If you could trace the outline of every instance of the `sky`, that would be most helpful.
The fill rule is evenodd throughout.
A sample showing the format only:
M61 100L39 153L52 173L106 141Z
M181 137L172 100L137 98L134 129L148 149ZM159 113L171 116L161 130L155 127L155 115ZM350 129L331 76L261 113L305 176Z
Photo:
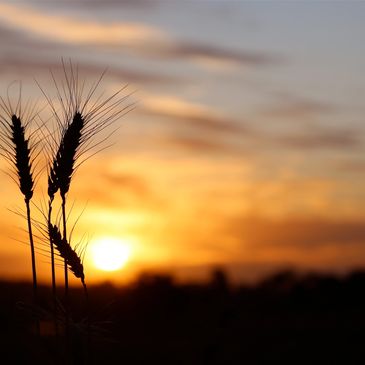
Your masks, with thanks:
M68 197L71 222L77 222L72 242L89 242L85 262L86 278L93 282L108 280L118 283L130 281L143 271L172 272L180 280L206 280L213 267L223 267L233 283L250 282L282 268L339 273L363 267L365 263L365 195L363 186L365 170L364 105L365 79L365 3L358 1L226 1L111 0L43 1L0 1L0 94L4 97L16 80L22 80L23 98L37 101L46 116L48 108L37 81L51 98L57 97L50 72L62 79L62 58L78 65L80 78L92 83L107 68L100 89L108 96L128 83L127 93L133 93L126 102L136 103L135 109L116 122L118 129L110 138L111 146L89 159L75 174ZM16 185L2 172L0 190L1 213L0 230L0 277L6 279L31 279L29 247L17 241L26 240L25 221L10 210L23 209L21 196ZM107 241L120 242L128 252L128 261L120 270L108 273L96 268L92 253L94 244ZM36 215L46 191L47 172L44 168L37 185L33 209ZM39 254L37 262L40 280L49 283L49 258ZM8 93L15 99L13 86Z

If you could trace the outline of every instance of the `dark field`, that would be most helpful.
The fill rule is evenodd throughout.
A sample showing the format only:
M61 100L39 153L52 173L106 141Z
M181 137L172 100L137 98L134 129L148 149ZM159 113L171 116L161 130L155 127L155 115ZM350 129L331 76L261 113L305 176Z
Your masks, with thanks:
M120 289L107 284L90 288L91 339L87 339L87 324L80 323L87 310L82 290L73 290L71 307L76 324L71 324L70 333L72 340L68 363L83 364L259 364L364 364L365 352L365 272L356 272L342 279L315 275L297 276L290 272L283 272L263 281L255 287L229 288L223 272L218 271L213 274L210 285L191 285L177 286L169 276L144 275L132 286ZM1 283L1 304L0 309L1 331L1 364L64 364L66 355L62 339L52 335L51 321L43 320L41 338L31 335L32 313L21 303L30 303L31 285ZM50 288L42 287L42 308L50 307Z

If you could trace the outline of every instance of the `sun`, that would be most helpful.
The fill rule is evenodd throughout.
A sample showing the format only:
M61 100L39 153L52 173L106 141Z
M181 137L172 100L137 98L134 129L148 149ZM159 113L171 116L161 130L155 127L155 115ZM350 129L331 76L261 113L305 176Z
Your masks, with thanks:
M91 244L90 251L92 260L95 267L101 270L106 271L115 271L122 268L127 262L130 256L130 250L131 252L130 244L125 240L112 237L103 237L96 240Z

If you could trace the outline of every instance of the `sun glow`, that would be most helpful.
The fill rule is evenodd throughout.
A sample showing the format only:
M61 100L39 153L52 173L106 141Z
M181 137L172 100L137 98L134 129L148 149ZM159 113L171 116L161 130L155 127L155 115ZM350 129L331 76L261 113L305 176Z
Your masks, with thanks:
M96 240L92 244L90 248L91 256L94 266L101 270L106 271L115 271L122 268L127 262L130 256L131 250L130 245L128 241L116 238L108 237L103 237Z

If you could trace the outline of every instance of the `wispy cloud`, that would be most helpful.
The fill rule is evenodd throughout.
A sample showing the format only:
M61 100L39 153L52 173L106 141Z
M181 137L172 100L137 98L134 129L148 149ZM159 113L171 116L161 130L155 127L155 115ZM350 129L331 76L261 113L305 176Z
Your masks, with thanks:
M150 193L150 189L147 181L141 176L136 174L126 173L116 173L106 172L102 174L102 178L106 184L108 184L111 188L127 190L131 193L146 197Z
M50 69L56 74L63 72L60 59L43 60L35 57L31 59L24 59L24 55L22 56L11 55L11 56L0 57L0 74L7 74L12 71L18 74L33 76L49 74ZM180 80L171 76L155 74L151 74L147 72L124 68L109 67L107 70L107 78L111 78L115 81L136 83L141 84L168 84L180 82ZM105 70L105 67L83 61L78 63L84 77L90 77L91 79L95 79L101 75Z
M51 70L56 73L62 73L61 56L68 54L73 54L75 50L73 45L60 44L56 43L51 40L44 40L32 37L16 29L4 28L1 24L0 29L0 41L3 53L0 56L0 74L4 75L10 72L18 74L34 76L47 73ZM144 70L139 70L129 66L119 67L115 65L107 67L107 76L119 81L142 84L162 84L182 83L185 81L176 76L161 74L157 72L151 72ZM80 71L85 76L93 78L98 77L105 70L105 66L85 59L81 60L76 58L72 61L78 63Z
M61 5L68 6L72 5L75 6L79 6L85 8L100 8L100 7L104 8L109 6L114 8L117 7L129 7L146 8L150 8L159 5L160 1L158 0L117 0L119 1L113 0L49 0L49 2L55 3L59 6Z
M263 53L251 51L237 50L200 43L181 41L175 39L169 41L161 42L154 44L153 47L146 44L144 48L143 52L157 58L187 60L196 61L200 63L222 63L251 66L262 66L274 64L278 62L280 58Z
M186 101L181 98L162 95L148 95L144 100L140 112L146 114L170 119L181 124L185 123L187 125L207 131L222 133L248 133L248 128L241 123L234 120L224 115L220 112L210 107Z
M44 39L63 43L118 49L129 52L145 57L151 57L163 60L183 60L205 65L219 64L260 66L278 62L276 57L259 52L231 49L214 45L181 40L172 38L167 31L141 23L114 22L110 23L93 20L85 20L45 12L38 9L5 3L0 3L0 18L6 25ZM105 2L91 1L93 5L105 6ZM89 1L81 1L81 3L89 3ZM141 6L146 4L142 1Z
M74 44L79 44L132 45L149 40L161 40L165 39L164 33L154 28L143 24L129 23L104 23L79 19L47 13L27 7L10 5L11 4L0 3L0 18L4 23L23 31L32 33L43 38Z
M112 209L130 209L137 210L152 209L157 210L161 204L159 193L155 191L151 184L143 173L114 171L110 168L100 169L100 165L106 165L96 161L94 164L87 166L84 171L84 176L79 175L79 184L74 186L74 193L77 198L86 201L92 198L92 205ZM95 168L104 171L98 175L92 182L89 181L88 174L92 174Z
M233 137L238 136L243 140L254 142L256 146L261 145L263 150L270 145L281 148L302 150L313 149L342 149L357 148L363 144L361 133L355 129L340 129L328 128L318 125L305 125L294 131L281 130L277 131L272 131L261 124L255 123L256 119L247 120L236 120L213 108L179 98L170 96L159 95L151 96L147 95L139 112L143 114L160 117L171 122L171 127L189 127L201 132L200 137L185 137L181 133L181 139L171 138L172 142L191 147L204 146L213 150L219 146L224 147L223 136L229 136ZM322 106L313 104L312 110L322 110ZM300 109L305 107L301 104Z
M168 147L174 147L182 149L196 153L217 153L221 154L225 152L233 152L229 145L221 141L214 140L203 136L196 136L177 134L169 135L159 138L158 138L157 142Z
M312 149L316 150L329 149L345 150L358 148L363 145L363 141L358 130L345 128L328 128L315 124L297 124L294 131L284 130L272 130L262 123L255 124L255 117L248 122L241 120L236 120L213 108L176 97L163 95L146 95L139 112L145 115L154 116L167 121L174 132L164 139L177 147L184 147L191 150L210 152L217 151L226 152L235 150L234 138L239 137L241 142L247 141L253 144L251 148L255 149L260 144L263 152L266 148L276 147L285 150L307 150ZM303 113L304 109L307 113L316 112L321 113L327 111L326 107L320 104L312 103L306 104L294 105L290 113ZM226 137L231 138L226 141ZM187 133L189 129L191 133Z
M308 116L317 115L321 115L330 113L334 111L335 107L333 105L315 100L308 99L296 97L283 93L274 95L280 100L275 100L275 104L263 109L261 113L266 116L272 118L278 118L286 120L290 120L290 122L295 122L299 118L308 118Z

